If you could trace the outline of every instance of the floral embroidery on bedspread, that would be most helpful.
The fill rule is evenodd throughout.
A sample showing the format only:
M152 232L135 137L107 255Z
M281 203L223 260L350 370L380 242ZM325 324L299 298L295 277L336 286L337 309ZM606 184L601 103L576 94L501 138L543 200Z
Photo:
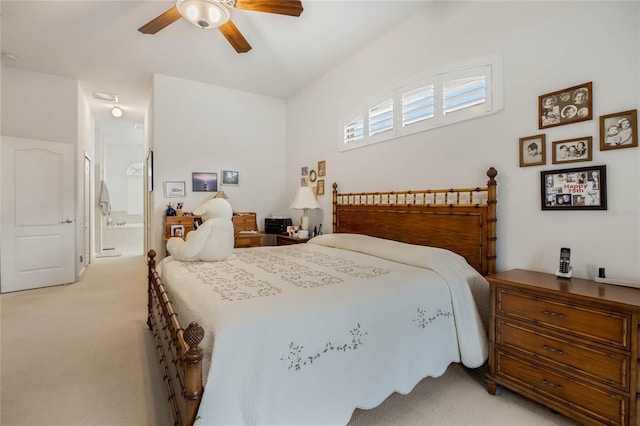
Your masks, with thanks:
M187 262L183 265L188 271L192 273L206 285L210 285L212 290L220 295L222 300L231 301L243 300L256 297L269 296L277 294L283 291L264 280L256 280L253 274L239 268L235 268L226 262L217 262L216 268L210 267L204 262Z
M281 360L289 363L287 367L290 370L300 371L303 366L310 365L322 355L332 351L341 352L345 352L348 350L356 350L365 343L364 341L368 332L361 330L361 326L358 322L356 327L350 331L352 338L350 343L338 344L330 342L327 342L323 348L310 355L304 356L301 353L305 346L297 345L292 341L289 346L289 353L282 356Z
M417 327L422 328L426 328L426 326L430 324L435 320L440 317L450 317L453 315L451 311L447 312L444 312L440 309L437 310L436 314L431 317L427 318L426 315L426 311L419 308L417 310L418 314L416 318L415 317L413 321Z
M344 282L344 275L365 279L390 274L390 270L368 265L357 264L353 261L304 249L298 250L285 249L283 250L274 250L274 253L284 254L288 257L279 256L266 251L256 250L239 250L235 252L239 262L230 261L212 262L185 262L182 266L199 279L203 284L207 285L225 301L236 301L259 297L276 295L282 293L283 289L273 285L271 279L263 279L239 265L244 264L258 268L271 275L274 279L284 281L300 288L312 288L321 286L339 284ZM322 267L327 268L336 272L318 270L314 267ZM295 261L289 259L293 257Z

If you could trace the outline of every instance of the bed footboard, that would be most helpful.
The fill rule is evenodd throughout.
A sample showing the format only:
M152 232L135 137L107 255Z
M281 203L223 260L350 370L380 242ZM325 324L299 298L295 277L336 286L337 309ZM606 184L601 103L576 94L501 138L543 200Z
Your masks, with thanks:
M154 336L160 364L168 394L168 398L175 425L192 425L195 421L204 389L202 383L202 364L203 352L199 345L204 336L204 330L197 322L191 322L185 331L182 327L178 315L174 309L173 305L156 270L155 251L151 249L148 253L148 317L147 324Z

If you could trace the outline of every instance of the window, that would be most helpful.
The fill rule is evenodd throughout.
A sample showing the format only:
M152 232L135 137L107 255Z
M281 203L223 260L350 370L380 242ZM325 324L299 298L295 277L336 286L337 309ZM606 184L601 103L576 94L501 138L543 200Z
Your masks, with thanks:
M465 63L448 66L441 70L420 76L410 83L401 86L384 97L370 103L343 123L343 136L340 142L339 150L344 151L369 144L392 139L402 136L495 113L502 109L502 91L501 60L497 58L486 58Z

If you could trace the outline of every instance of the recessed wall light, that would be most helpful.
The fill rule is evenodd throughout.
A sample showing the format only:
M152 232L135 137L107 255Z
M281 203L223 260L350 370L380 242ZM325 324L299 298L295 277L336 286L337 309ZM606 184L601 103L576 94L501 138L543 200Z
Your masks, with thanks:
M114 106L112 109L111 113L114 117L118 118L122 116L123 114L123 113L122 109L118 106Z

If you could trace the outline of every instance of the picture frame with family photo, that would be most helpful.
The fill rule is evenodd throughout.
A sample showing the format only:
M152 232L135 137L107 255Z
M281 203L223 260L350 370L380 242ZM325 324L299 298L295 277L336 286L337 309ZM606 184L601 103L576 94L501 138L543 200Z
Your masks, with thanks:
M539 96L538 101L538 107L539 127L540 129L589 120L593 119L593 101L592 82L582 84Z
M542 171L540 175L541 195L541 210L607 210L606 173L606 165L601 166L593 166L554 170Z
M519 153L520 167L524 167L540 165L546 165L546 134L540 134L532 136L519 138Z
M571 163L573 162L592 161L592 137L590 136L585 137L562 140L552 142L552 164Z
M637 109L626 111L600 116L600 150L603 151L616 149L638 147L637 122Z

